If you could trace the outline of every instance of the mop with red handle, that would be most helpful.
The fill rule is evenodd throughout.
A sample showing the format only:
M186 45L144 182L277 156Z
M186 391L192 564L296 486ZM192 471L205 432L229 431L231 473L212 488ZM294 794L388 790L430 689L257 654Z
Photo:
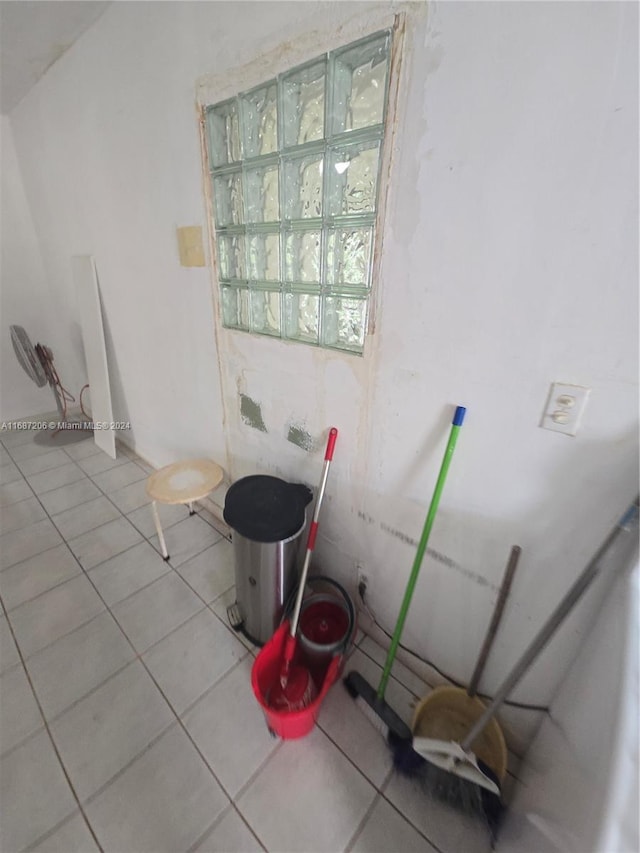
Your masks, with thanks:
M267 697L268 705L276 710L298 711L303 709L311 703L318 693L308 668L297 664L292 666L297 646L296 635L307 576L318 530L318 519L321 505L324 495L330 466L338 433L338 429L334 427L330 429L326 448L322 473L312 521L310 526L305 556L288 635L284 647L279 678L273 685Z

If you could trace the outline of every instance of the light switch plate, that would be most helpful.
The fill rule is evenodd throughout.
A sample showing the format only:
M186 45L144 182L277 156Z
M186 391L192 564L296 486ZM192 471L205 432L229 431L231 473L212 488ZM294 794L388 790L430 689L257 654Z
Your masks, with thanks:
M577 434L580 423L591 389L587 387L557 382L552 384L540 427L572 436Z
M186 226L177 228L177 234L180 262L181 265L187 267L201 267L205 266L205 261L203 245L202 230L202 226Z

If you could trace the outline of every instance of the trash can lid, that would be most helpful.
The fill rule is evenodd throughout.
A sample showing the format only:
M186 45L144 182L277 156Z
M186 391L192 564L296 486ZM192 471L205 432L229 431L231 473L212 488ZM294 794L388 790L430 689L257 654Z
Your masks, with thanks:
M230 487L226 495L223 516L227 524L235 531L251 540L268 543L284 540L294 535L303 525L305 518L305 508L314 495L306 485L289 483L279 478L265 475L254 475L240 479Z

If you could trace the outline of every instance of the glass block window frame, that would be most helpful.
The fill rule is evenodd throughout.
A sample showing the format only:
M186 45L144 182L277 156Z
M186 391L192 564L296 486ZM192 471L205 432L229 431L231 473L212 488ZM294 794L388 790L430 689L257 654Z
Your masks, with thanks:
M210 179L222 322L225 327L359 354L363 352L371 293L382 156L389 97L392 32L390 28L304 63L257 87L205 108L207 157Z

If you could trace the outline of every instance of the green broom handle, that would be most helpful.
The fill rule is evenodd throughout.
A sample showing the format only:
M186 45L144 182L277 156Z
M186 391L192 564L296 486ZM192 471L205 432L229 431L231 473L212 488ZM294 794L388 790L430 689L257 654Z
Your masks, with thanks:
M377 693L378 699L383 699L412 598L440 500L460 429L463 423L466 411L466 407L458 406L453 417L449 438L423 529L402 603Z

